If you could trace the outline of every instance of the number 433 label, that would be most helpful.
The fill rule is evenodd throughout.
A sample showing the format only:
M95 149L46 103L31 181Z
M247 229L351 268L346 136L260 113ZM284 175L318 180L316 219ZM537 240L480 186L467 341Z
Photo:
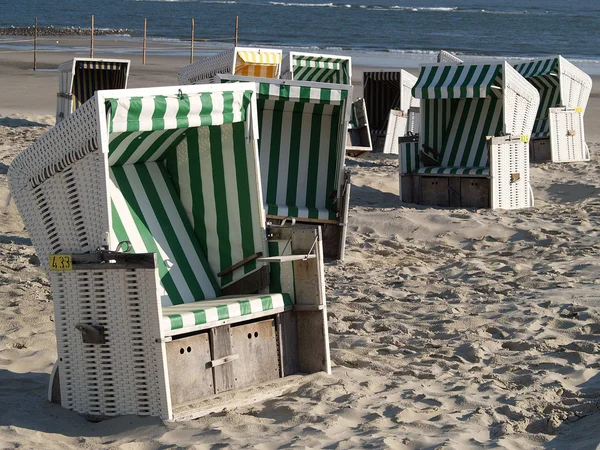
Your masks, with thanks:
M55 254L49 256L49 266L51 271L65 271L72 270L72 255L67 255Z

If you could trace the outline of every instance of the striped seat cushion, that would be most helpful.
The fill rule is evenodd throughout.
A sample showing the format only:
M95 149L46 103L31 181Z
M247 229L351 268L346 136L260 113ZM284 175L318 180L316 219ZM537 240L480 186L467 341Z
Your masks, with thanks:
M224 297L218 299L179 305L163 308L162 326L164 335L180 334L191 331L196 327L217 322L223 320L232 319L249 315L255 315L263 313L275 314L291 308L293 304L291 298L288 294L269 294L261 296L231 297Z
M422 174L452 175L459 175L480 176L485 177L490 175L489 167L420 167L417 173Z
M334 211L323 208L312 208L292 206L285 205L267 204L266 207L267 215L281 217L292 217L296 218L330 220L336 220L336 214Z

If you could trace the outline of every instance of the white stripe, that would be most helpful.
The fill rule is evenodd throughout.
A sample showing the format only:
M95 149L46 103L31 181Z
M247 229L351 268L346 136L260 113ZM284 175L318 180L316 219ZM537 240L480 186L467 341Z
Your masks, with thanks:
M236 302L228 305L228 313L230 318L235 317L239 317L243 314L241 314L241 309L240 304Z
M177 120L176 116L179 108L179 102L177 98L171 97L166 97L166 109L164 117L164 123L165 129L172 129L177 128Z
M475 120L476 122L475 136L473 142L474 147L469 150L469 155L467 163L468 168L474 166L477 149L476 146L480 140L481 137L484 132L483 128L485 124L485 119L489 110L491 103L490 99L483 100L479 100L485 102L481 112L479 120L471 115L469 120L467 121L470 127ZM486 156L483 156L482 161L488 162ZM485 150L483 155L487 155L487 150ZM498 122L492 122L493 124Z
M188 127L195 127L200 126L201 118L200 116L202 111L202 103L200 99L200 94L196 95L192 95L188 96L189 102L189 111L187 116L188 122ZM211 95L211 98L214 99L215 95Z
M218 321L218 315L217 308L215 307L212 307L204 309L206 318L206 323L210 323Z
M182 204L187 214L188 219L193 229L195 225L194 218L192 212L193 204L191 187L187 140L183 140L177 147L176 152L177 156L176 161L178 174L180 197Z
M196 325L195 322L195 316L193 312L183 312L179 315L181 315L183 328L192 327Z
M277 178L277 183L276 204L286 204L288 174L290 163L291 153L290 149L291 145L291 137L294 102L285 102L282 116L281 135L281 142L279 146L280 151Z
M260 131L260 142L259 159L261 178L261 183L263 198L266 199L268 183L276 182L276 180L268 180L269 171L270 155L271 138L273 118L272 101L266 101L262 116L262 128Z
M137 147L133 153L127 159L124 163L129 164L133 164L138 162L139 158L144 155L149 148L161 135L163 131L158 131L152 133L144 139L141 138L141 133L135 133L135 139L131 139L127 138L123 141L123 145L127 140L127 145L136 145L133 141L136 141L137 145ZM122 148L120 144L119 149ZM139 135L140 139L137 139Z
M225 180L227 216L227 220L229 224L229 241L231 248L232 265L244 259L242 244L241 223L239 208L240 201L237 182L233 143L233 124L228 124L221 127L222 149L223 163L225 174ZM243 267L233 272L233 281L236 281L244 276L244 272ZM251 218L245 218L246 221Z
M126 131L127 127L127 117L129 109L129 103L130 99L120 99L116 101L117 105L113 120L112 123L113 128L112 133Z
M245 92L241 91L236 91L237 92L234 92L233 100L234 98L233 105L233 122L240 122L242 118L242 112L243 100ZM248 108L250 107L249 105Z
M317 187L316 192L315 206L318 208L326 208L326 200L328 195L327 188L327 180L329 164L329 150L331 135L330 131L331 129L332 115L324 113L321 117L321 130L319 144L320 149L318 163Z
M254 298L249 300L251 313L252 313L263 312L262 301L263 300Z
M152 117L155 109L155 105L154 98L145 96L141 100L141 106L142 104L141 112L139 118L139 131L149 131L153 129L152 122Z
M199 146L201 150L200 161L200 167L190 168L195 172L200 172L202 181L202 195L205 211L210 212L216 211L216 207L212 166L212 159L210 153L210 136L208 127L201 127L198 129L199 141ZM217 228L216 214L208 213L204 215L204 221L206 232L207 258L214 274L220 272L221 266Z
M309 155L312 118L314 104L308 102L304 107L302 118L302 134L300 138L300 155L298 167L298 183L296 197L296 206L306 205L306 195L308 175L308 169Z

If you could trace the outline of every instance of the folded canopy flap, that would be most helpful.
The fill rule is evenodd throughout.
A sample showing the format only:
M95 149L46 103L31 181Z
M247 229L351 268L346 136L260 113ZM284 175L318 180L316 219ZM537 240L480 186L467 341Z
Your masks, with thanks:
M104 61L77 61L77 68L82 69L107 70L121 70L125 64L120 62Z
M238 50L237 57L241 59L244 63L261 64L280 64L282 60L282 53L279 51L266 51L262 50L256 51L246 51Z
M182 94L166 96L162 95L140 97L114 98L106 99L110 133L167 130L241 122L246 120L246 112L254 92L250 91L217 92L190 94Z
M552 57L552 58L536 60L518 64L514 66L518 73L525 78L539 77L551 75L552 76L558 76L559 57Z
M285 85L286 84L263 83L259 83L258 96L258 100L290 100L303 103L310 103L336 105L340 105L348 98L348 90L339 88L329 88Z
M422 67L418 80L412 92L415 98L423 99L466 98L486 98L492 94L492 88L502 88L497 78L502 74L502 64L485 65L481 64L479 65L435 65Z

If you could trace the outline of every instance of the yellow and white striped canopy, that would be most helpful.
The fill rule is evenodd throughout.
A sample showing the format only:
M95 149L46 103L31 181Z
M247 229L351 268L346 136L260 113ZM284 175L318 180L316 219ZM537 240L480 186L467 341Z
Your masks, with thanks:
M236 62L234 74L238 75L271 78L279 78L279 69L282 59L282 55L280 51L266 51L262 50L256 51L238 50L236 56Z

